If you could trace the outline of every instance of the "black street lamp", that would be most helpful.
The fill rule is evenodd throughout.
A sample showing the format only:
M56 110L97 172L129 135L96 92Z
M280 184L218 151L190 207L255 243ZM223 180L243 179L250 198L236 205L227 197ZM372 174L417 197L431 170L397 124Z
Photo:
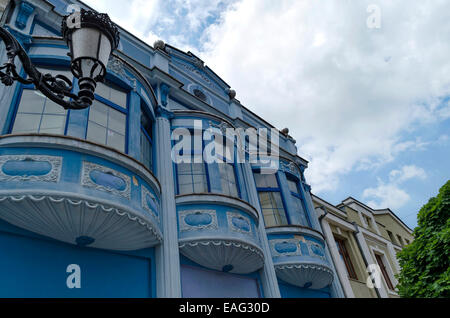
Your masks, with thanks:
M0 26L0 38L5 42L7 53L8 61L0 67L0 81L7 86L11 86L16 80L24 84L32 84L48 98L66 109L83 109L91 106L94 99L94 94L97 82L102 82L106 74L106 66L112 52L117 48L120 39L118 28L110 19L107 14L102 14L82 9L81 10L63 18L62 27L62 34L70 49L71 65L71 71L78 80L79 88L78 96L72 93L73 84L67 77L60 75L43 74L38 71L23 48L13 35L4 28ZM15 57L18 56L28 77L24 78L18 74L15 64ZM67 97L71 98L70 102Z

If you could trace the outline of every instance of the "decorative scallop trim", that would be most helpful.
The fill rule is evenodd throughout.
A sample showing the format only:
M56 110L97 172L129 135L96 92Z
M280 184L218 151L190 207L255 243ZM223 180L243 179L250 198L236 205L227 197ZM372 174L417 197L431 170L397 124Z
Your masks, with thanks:
M161 243L163 239L159 232L151 223L144 220L138 216L128 211L124 211L113 207L108 207L102 204L89 202L85 200L73 199L60 197L58 198L49 196L41 195L21 195L19 196L0 196L0 203L4 203L6 201L10 201L16 203L22 202L28 199L35 203L41 203L45 200L48 200L50 204L61 203L68 204L71 206L78 207L84 205L91 209L99 209L103 212L108 213L112 213L116 214L121 217L126 216L130 220L137 223L142 226L143 226L152 233L153 236Z
M246 243L229 240L217 240L211 239L213 240L205 240L193 241L183 242L179 243L179 248L181 249L187 246L194 247L196 247L200 245L203 246L221 246L241 248L241 249L248 250L259 255L263 260L264 258L263 252L257 247Z

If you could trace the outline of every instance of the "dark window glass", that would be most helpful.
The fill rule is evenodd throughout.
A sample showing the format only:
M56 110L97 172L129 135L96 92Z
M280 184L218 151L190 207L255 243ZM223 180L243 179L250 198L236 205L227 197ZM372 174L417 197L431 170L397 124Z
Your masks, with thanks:
M335 239L339 253L346 267L349 277L353 279L358 279L349 255L348 251L346 247L346 242L343 240L336 238Z
M203 101L206 101L207 99L206 95L200 90L198 89L194 89L194 91L193 92L195 96Z
M381 270L383 276L387 285L390 290L394 290L394 287L390 279L385 265L381 256L377 254L375 254L376 259L379 266Z
M141 134L140 138L141 148L141 161L149 170L153 171L152 151L153 147L152 136L152 127L150 118L146 115L144 111L141 110Z
M299 191L298 182L290 179L287 179L289 189L291 193L291 196L294 206L296 214L297 212L300 216L300 221L301 225L310 227L311 225L307 216L306 211L306 207L304 202L303 197Z

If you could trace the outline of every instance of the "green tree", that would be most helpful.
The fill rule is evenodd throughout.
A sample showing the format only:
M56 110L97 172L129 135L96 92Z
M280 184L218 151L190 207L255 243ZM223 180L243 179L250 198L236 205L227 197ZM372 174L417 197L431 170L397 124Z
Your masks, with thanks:
M450 297L450 179L440 190L438 196L430 199L428 203L423 206L419 212L418 217L418 225L414 231L414 241L408 246L398 253L398 257L401 270L397 277L399 282L397 287L401 296L404 297L425 298Z

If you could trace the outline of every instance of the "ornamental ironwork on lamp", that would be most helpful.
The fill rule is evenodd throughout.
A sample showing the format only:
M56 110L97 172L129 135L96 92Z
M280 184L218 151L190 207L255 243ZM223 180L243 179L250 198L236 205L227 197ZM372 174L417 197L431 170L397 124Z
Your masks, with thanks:
M63 38L67 42L70 52L72 73L78 80L79 91L77 95L72 93L73 84L67 77L60 75L43 74L36 69L26 52L14 36L4 28L0 26L0 38L5 42L7 53L8 61L0 67L0 80L5 86L10 86L16 81L25 84L32 84L48 98L66 109L83 109L91 106L94 99L94 94L97 82L102 82L106 74L106 66L112 52L117 48L120 38L117 26L112 22L107 14L102 14L82 9L63 18L62 27ZM27 77L23 77L18 73L15 63L16 56L20 59Z

